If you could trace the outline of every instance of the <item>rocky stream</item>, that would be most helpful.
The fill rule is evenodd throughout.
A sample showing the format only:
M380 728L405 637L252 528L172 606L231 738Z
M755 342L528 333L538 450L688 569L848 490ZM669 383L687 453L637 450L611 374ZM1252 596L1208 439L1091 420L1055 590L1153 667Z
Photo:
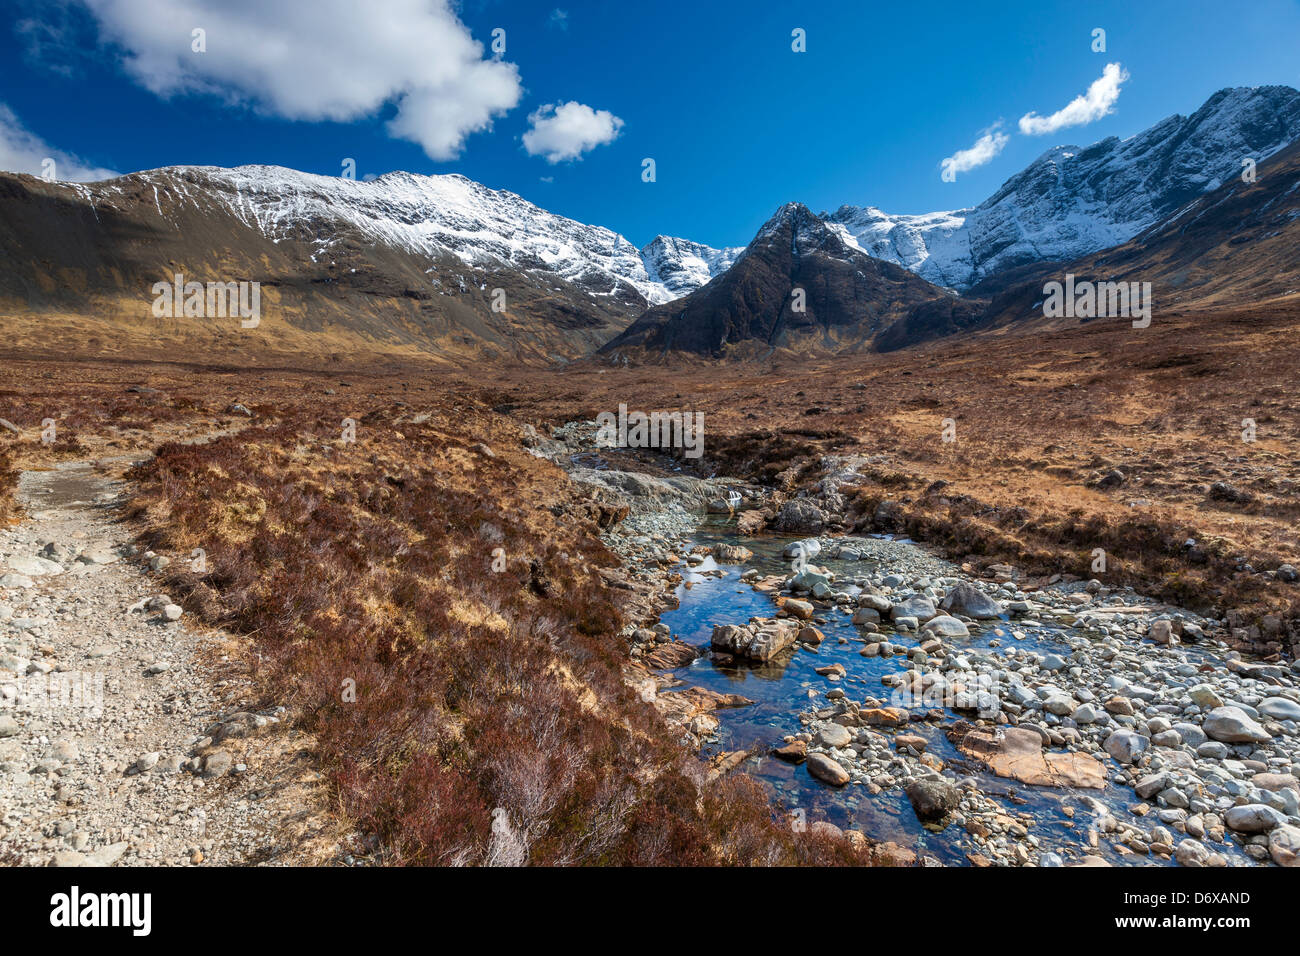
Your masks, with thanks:
M628 630L640 688L717 774L741 768L763 781L793 827L824 828L887 846L894 862L936 865L1071 865L1296 866L1300 857L1300 675L1294 663L1254 663L1227 647L1225 623L1095 580L1062 580L1022 588L1016 568L1000 567L992 578L974 576L913 542L882 536L779 536L743 526L745 514L762 503L763 490L737 482L615 470L589 442L593 423L572 423L534 442L535 452L557 460L599 500L627 507L627 517L606 532L607 544L624 558L627 577L658 592L647 604L657 615Z

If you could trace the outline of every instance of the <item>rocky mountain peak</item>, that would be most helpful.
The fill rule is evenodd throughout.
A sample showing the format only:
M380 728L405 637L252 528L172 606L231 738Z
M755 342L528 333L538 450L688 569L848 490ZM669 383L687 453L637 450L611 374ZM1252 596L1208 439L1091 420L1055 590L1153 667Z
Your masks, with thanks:
M1220 89L1190 116L1174 115L1127 139L1111 136L1089 146L1057 145L1043 152L1033 163L1007 180L993 195L973 209L917 215L890 215L874 207L841 206L829 219L844 226L860 246L871 255L897 263L938 284L965 289L993 273L1032 262L1075 258L1123 243L1163 221L1189 201L1240 175L1245 157L1260 162L1300 138L1300 92L1285 86Z

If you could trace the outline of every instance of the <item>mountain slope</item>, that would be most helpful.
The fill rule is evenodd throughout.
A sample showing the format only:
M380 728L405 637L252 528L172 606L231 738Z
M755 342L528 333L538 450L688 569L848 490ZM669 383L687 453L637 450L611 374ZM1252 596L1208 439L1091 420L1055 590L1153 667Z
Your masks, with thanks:
M1240 176L1245 156L1260 162L1300 138L1300 92L1285 86L1221 89L1190 117L1175 115L1128 139L1109 138L1086 148L1059 146L1050 149L976 208L914 216L892 216L872 207L843 206L827 219L843 226L867 254L903 265L932 282L964 290L996 272L1037 261L1071 259L1122 243L1157 224L1196 197Z
M719 250L690 241L660 235L639 251L650 281L660 283L670 296L665 301L689 294L729 268L743 251L743 247L730 247Z
M1043 283L1072 274L1079 280L1151 283L1154 325L1163 312L1276 302L1294 308L1300 305L1300 141L1257 166L1255 183L1232 180L1206 195L1195 198L1160 223L1124 244L1065 263L1047 263L1027 268L993 298L987 318L991 325L1030 321L1036 327L1068 327L1084 320L1042 318Z
M911 337L929 337L930 329L959 327L979 314L982 305L963 301L896 265L864 255L841 226L825 223L800 203L789 203L779 209L726 272L682 299L649 310L599 351L613 359L657 357L673 352L713 357L746 358L781 350L805 353L836 353L864 348L896 323L924 312L914 323ZM804 309L798 308L801 291Z
M263 310L271 324L285 322L297 348L336 350L366 344L379 350L402 349L434 353L454 361L493 357L552 362L584 355L650 305L668 301L709 279L709 261L720 269L727 256L706 246L663 237L652 244L653 278L639 249L613 231L556 216L511 193L490 189L463 177L391 173L368 183L271 167L177 167L139 173L91 185L50 183L24 176L0 174L0 250L8 267L0 279L0 308L10 314L59 312L111 320L129 329L177 337L225 336L230 330L221 325L199 332L193 322L159 326L150 313L152 285L182 272L188 281L257 281L263 285Z

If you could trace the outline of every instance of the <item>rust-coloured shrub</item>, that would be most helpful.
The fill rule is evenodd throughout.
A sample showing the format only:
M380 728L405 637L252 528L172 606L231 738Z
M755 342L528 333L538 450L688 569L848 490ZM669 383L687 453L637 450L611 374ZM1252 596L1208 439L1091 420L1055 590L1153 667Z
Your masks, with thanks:
M390 407L364 414L355 444L340 442L335 417L304 409L284 411L280 422L201 445L167 444L132 474L140 490L135 513L148 523L150 546L178 551L206 550L208 571L176 570L170 583L206 621L254 635L266 702L288 704L314 738L344 815L373 843L378 862L462 865L512 859L507 843L533 864L722 864L848 862L858 859L847 843L793 834L780 823L759 786L727 781L701 788L686 771L697 759L678 750L655 711L627 687L619 605L595 571L614 564L590 520L573 520L581 502L555 467L509 445L486 411L463 408L415 424ZM490 458L472 450L484 440L498 448Z
M11 452L0 446L0 525L6 524L16 516L16 507L15 498L19 474L18 469L14 466Z

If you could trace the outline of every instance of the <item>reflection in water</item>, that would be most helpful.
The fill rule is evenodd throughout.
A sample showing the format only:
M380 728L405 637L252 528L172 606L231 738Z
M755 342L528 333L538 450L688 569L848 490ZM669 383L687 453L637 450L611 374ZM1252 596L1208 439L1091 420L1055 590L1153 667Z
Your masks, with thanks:
M672 673L688 684L724 693L738 693L754 700L755 706L718 711L719 737L704 753L755 748L764 755L785 736L803 730L797 714L824 703L825 692L837 686L855 701L870 696L888 701L890 690L880 678L906 669L906 658L863 657L859 652L866 645L847 612L832 608L818 613L818 626L827 638L818 646L801 645L764 664L706 656ZM774 789L774 798L788 809L803 809L808 823L823 819L842 827L859 829L875 840L892 840L948 863L966 863L965 853L973 848L962 827L951 825L937 833L921 827L901 786L873 795L863 786L830 787L810 777L805 765L792 765L767 755L751 759L745 769ZM780 554L790 538L771 536L738 538L725 520L711 520L696 533L693 544L742 544L755 553L743 566L721 566L721 576L699 573L717 568L712 559L682 574L692 587L678 586L679 606L660 617L676 636L694 645L707 645L715 624L743 624L751 617L772 617L776 608L771 598L739 580L740 573L754 567L764 574L788 574L790 565ZM936 723L912 722L906 732L926 738L928 750L959 775L973 777L981 793L999 800L1016 816L1029 812L1035 819L1029 831L1040 840L1040 850L1082 846L1100 807L1125 817L1133 792L1108 783L1106 789L1085 791L1029 786L993 775L960 754ZM1017 626L1027 636L1015 646L1041 653L1070 653L1070 648L1054 624L1034 628ZM814 561L835 571L840 580L876 570L875 563L828 560L824 552ZM975 632L963 645L988 651L991 640L1012 641L1009 628L995 625ZM833 684L814 670L833 662L844 666L846 677ZM890 642L916 646L916 638L889 633ZM1118 862L1103 838L1100 850ZM947 710L950 720L960 716Z

